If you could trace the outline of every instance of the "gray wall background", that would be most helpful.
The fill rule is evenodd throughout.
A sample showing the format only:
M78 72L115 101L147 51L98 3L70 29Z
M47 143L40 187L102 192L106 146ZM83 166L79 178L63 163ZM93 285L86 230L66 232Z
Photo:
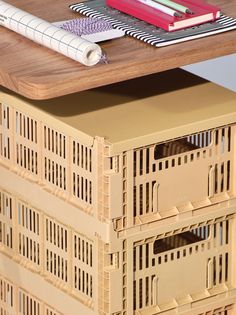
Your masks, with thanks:
M182 67L185 70L211 81L227 88L235 92L236 92L236 54L232 54L227 56L198 63Z

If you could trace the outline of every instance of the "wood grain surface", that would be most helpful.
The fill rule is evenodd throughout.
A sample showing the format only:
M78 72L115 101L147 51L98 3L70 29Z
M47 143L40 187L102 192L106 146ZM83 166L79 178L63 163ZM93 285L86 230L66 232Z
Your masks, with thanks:
M132 38L127 37L107 42L101 45L107 55L109 60L109 64L101 64L91 67L87 67L80 64L46 48L36 44L27 39L0 26L0 85L4 86L24 96L34 99L47 99L125 80L167 70L189 64L233 53L236 51L236 31L231 31L226 33L162 48L154 48ZM69 4L77 2L74 0L49 0L45 1L27 0L7 0L5 1L42 18L52 22L79 17L78 13L72 12L68 7ZM211 0L210 3L218 5L222 8L223 13L236 17L236 0Z

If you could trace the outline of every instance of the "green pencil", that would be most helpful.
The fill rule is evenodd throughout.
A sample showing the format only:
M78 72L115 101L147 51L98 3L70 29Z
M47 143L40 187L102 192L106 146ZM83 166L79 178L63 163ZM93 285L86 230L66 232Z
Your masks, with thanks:
M193 12L188 8L173 1L169 0L153 0L156 2L167 6L180 12L186 13L189 14L193 14Z

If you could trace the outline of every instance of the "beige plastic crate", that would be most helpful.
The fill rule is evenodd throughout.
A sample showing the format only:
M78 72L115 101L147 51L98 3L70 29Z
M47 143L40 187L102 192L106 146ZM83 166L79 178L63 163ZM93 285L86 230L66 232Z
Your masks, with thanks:
M172 315L233 314L236 301L235 246L235 216L236 210L235 187L235 131L236 125L235 94L211 83L205 82L181 71L174 71L48 101L29 101L5 91L0 92L0 262L0 275L15 286L27 291L41 303L49 305L63 315L158 315ZM15 308L20 307L16 300Z
M0 275L0 303L1 301L0 310L1 314L16 315L22 314L39 315L41 314L46 315L63 315L54 309L49 306L45 303L39 300L24 289L20 288L16 285ZM235 310L234 304L228 305L224 305L225 303L221 304L223 305L213 309L209 309L203 313L196 313L196 315L233 315Z
M230 201L227 208L216 206L213 212L187 219L167 225L160 221L156 227L147 229L128 237L109 234L106 240L102 240L96 225L87 226L87 235L82 234L75 226L68 226L66 217L63 223L51 215L53 210L57 210L56 196L54 205L50 203L43 209L37 208L28 201L30 200L0 188L0 275L15 286L14 303L4 298L3 310L9 310L10 315L45 315L45 305L49 305L62 315L93 315L97 314L122 315L132 314L139 315L154 315L159 314L170 315L179 314L184 315L225 314L225 307L236 303L236 273L235 268L236 254L235 250L236 236L236 201ZM24 302L26 306L34 298L39 308L33 312L15 310L23 307L20 301L20 293L26 290L31 294ZM75 215L72 219L79 220L79 216ZM9 175L9 185L13 184ZM64 211L70 208L65 205Z
M233 158L235 151L236 112L235 108L236 98L234 93L211 83L203 81L179 70L81 93L48 101L29 101L4 92L0 92L0 163L14 172L71 204L77 206L79 211L87 213L101 221L113 220L116 230L121 231L161 219L178 215L183 216L194 211L235 197L235 186L233 180L235 173L235 162ZM176 84L177 79L182 83Z

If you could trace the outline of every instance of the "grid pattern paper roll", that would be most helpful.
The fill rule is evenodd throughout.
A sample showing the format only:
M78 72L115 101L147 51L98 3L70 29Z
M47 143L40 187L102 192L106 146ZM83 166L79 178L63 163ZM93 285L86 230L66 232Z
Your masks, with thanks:
M97 45L59 28L44 20L34 16L26 12L4 2L0 0L0 24L7 28L32 40L35 42L47 47L62 54L87 66L91 66L98 63L102 56L102 52L100 46Z

